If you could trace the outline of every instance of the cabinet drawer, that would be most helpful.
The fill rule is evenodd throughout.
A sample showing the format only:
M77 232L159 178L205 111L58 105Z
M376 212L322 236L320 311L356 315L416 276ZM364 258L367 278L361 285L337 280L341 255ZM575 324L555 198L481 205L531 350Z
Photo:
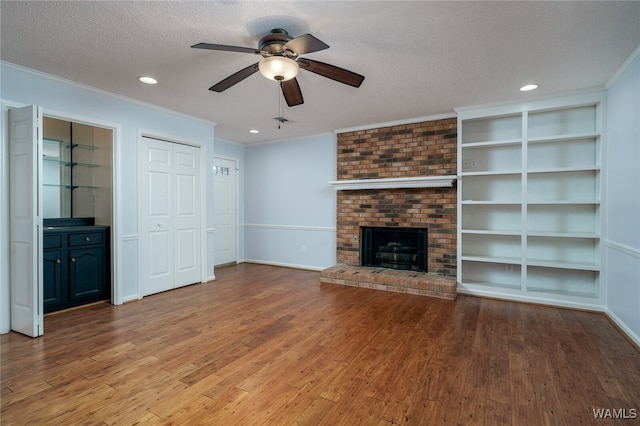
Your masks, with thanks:
M80 246L85 245L104 244L104 232L87 232L85 233L79 233L69 234L69 238L68 243L69 246Z
M43 238L43 247L44 249L53 248L58 248L62 246L62 235L56 234L58 235L44 235Z

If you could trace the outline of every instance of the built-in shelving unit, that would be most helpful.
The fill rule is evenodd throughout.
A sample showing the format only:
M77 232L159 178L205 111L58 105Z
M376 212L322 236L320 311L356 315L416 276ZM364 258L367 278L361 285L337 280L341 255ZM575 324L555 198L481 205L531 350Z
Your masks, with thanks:
M459 291L576 306L598 305L603 293L600 282L601 250L600 246L602 141L601 130L601 92L590 92L561 99L543 100L526 104L458 109L458 195L459 199L458 248L458 271Z
M44 137L43 142L43 194L45 213L45 217L73 217L78 215L76 211L79 207L83 216L93 216L93 208L94 190L98 188L95 177L97 165L95 158L95 152L99 147L89 144L84 144Z

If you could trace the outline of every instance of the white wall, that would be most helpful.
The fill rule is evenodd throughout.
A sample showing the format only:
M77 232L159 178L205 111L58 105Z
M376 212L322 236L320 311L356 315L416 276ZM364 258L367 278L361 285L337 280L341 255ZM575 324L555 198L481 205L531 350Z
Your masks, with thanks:
M245 150L245 221L242 226L245 237L244 260L249 261L319 270L335 265L335 191L328 182L334 180L336 175L336 138L333 133L272 143L248 146Z
M33 104L41 106L44 114L60 114L79 117L91 122L112 124L116 129L114 148L117 152L118 162L115 166L117 195L116 206L119 218L116 240L122 246L119 255L121 259L120 270L116 272L120 278L121 299L126 300L138 298L137 267L138 230L137 225L137 158L136 154L138 130L199 144L203 146L206 159L207 173L205 185L212 183L212 167L214 147L214 123L208 122L112 95L67 81L4 63L0 63L0 91L3 101L0 158L2 166L0 225L0 333L9 330L9 280L8 259L9 255L8 228L8 140L6 128L6 107ZM207 247L207 271L213 271L213 247ZM213 227L213 215L209 208L206 215L206 227ZM211 205L212 192L207 186L207 205Z
M608 314L640 345L640 47L608 87L607 110L607 135L606 212L605 266L607 286L606 302Z

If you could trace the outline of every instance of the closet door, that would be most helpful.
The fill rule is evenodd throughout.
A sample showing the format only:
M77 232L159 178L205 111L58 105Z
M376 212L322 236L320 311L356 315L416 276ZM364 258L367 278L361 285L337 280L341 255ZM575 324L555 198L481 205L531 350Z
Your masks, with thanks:
M41 151L42 147L42 116L39 108L34 105L22 108L12 109L9 113L10 158L10 247L11 257L10 261L11 271L11 329L32 337L37 337L43 334L43 281L42 266L43 262L42 245L42 208L40 192L42 167Z
M173 220L172 213L173 187L172 182L173 156L171 143L148 138L142 136L141 141L140 159L141 181L139 198L141 202L142 226L142 256L141 260L143 277L141 285L142 295L148 295L172 289L174 272L173 263Z
M201 237L200 222L201 202L199 194L200 190L200 149L190 146L178 144L173 144L174 152L174 170L173 177L175 192L173 207L174 225L174 269L175 273L174 286L177 287L200 282L201 269L200 265L201 253Z
M140 160L141 240L141 292L143 296L160 292L201 281L200 276L201 265L200 198L200 148L158 140L142 136L140 148Z

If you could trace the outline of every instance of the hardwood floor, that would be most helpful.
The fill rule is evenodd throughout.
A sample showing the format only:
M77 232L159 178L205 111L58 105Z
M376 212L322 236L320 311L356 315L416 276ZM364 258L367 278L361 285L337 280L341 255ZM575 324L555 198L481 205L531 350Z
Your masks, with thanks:
M454 301L319 283L319 273L260 265L243 264L216 270L217 281L170 291L117 307L104 303L45 317L45 336L34 340L12 332L1 337L2 397L0 419L2 425L206 424L211 425L433 425L510 424L519 425L638 424L640 420L640 353L600 314L461 296ZM609 419L595 420L594 408L609 409ZM632 417L636 419L611 419L622 414Z

